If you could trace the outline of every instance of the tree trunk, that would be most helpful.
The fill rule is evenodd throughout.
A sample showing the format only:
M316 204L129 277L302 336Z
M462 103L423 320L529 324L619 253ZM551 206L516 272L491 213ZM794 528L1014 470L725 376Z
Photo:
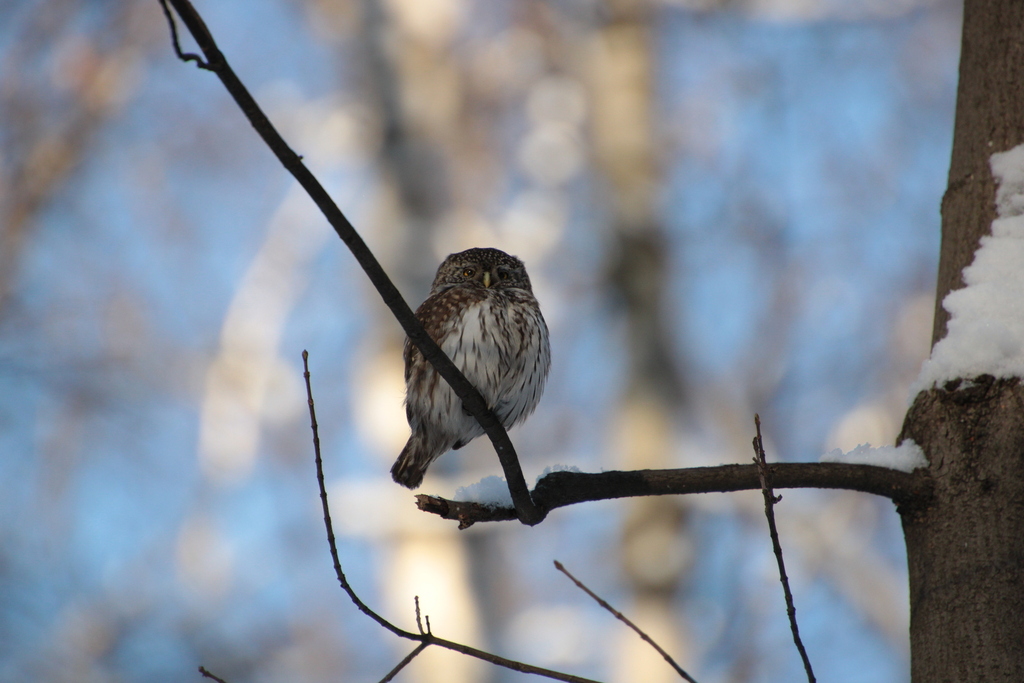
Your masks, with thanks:
M913 438L927 453L935 486L933 498L900 508L906 540L910 583L912 680L916 683L940 681L1024 681L1024 388L1017 379L999 380L984 375L970 383L951 384L921 392L908 413L900 439ZM989 234L994 216L995 185L988 164L991 153L1007 150L1024 141L1024 3L1014 0L966 0L954 139L948 189L942 203L942 239L933 343L945 336L948 315L940 304L950 291L963 286L961 271L971 262L981 236Z
M995 187L988 163L991 153L1008 150L1024 140L1024 4L1017 0L965 0L960 67L953 146L947 189L942 202L942 243L939 268L933 344L945 336L948 315L941 305L946 294L963 286L961 271L972 262L980 237L990 233L994 210Z
M1024 429L1024 387L1016 380L997 380L984 376L968 388L922 392L909 412L902 436L914 439L929 456L935 487L933 500L901 509L908 554L911 612L911 670L914 683L946 681L1024 681Z

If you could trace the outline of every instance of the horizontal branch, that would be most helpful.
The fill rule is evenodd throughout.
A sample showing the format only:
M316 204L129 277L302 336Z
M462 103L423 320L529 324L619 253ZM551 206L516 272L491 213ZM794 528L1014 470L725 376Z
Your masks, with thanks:
M762 489L756 465L735 465L657 470L615 471L589 473L561 471L549 473L539 480L531 495L535 503L544 516L552 509L585 502L628 497L737 491ZM774 488L829 488L853 490L888 497L898 504L911 500L922 500L931 495L932 480L923 470L911 473L876 466L839 463L773 463L768 466ZM507 507L493 507L477 503L453 501L434 496L417 495L417 504L420 509L460 523L460 528L465 528L476 522L516 520L515 510Z

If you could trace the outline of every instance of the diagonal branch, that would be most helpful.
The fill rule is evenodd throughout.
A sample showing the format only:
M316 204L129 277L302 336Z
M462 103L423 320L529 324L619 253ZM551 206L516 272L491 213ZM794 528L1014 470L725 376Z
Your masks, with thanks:
M387 683L395 678L394 677L418 655L430 645L426 642L422 642L396 665L379 683Z
M207 678L212 680L216 683L226 683L226 681L208 670L203 666L199 666L198 670L202 677Z
M306 191L352 253L409 338L458 396L464 406L477 420L491 440L503 469L518 518L522 523L532 525L539 523L543 518L532 501L514 448L504 428L476 389L437 345L425 330L364 241L321 184L279 134L221 53L203 20L188 0L160 0L163 7L169 2L181 18L206 58L205 63L196 55L182 52L177 40L177 33L172 14L167 12L176 54L184 61L196 61L200 67L215 72L254 128L278 159Z
M599 605L625 624L656 650L680 676L690 683L697 683L669 654L648 635L624 615L613 607L606 601L591 590L568 571L558 560L553 561L557 570L564 574L579 588L596 601Z

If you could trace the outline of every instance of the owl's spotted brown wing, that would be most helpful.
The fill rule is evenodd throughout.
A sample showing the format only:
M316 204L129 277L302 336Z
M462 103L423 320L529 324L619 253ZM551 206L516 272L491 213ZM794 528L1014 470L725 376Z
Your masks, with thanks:
M463 288L451 288L430 296L416 309L415 316L423 325L427 333L438 345L442 345L449 334L453 332L466 306L483 298L479 293ZM426 362L418 348L407 337L404 348L405 380L409 380L411 372L417 364Z
M455 287L431 295L419 306L415 313L429 335L439 346L443 346L448 337L457 331L466 307L484 298L480 292L469 288ZM411 425L417 417L409 399L415 397L425 397L433 395L438 383L443 381L419 350L410 340L406 339L404 350L405 376L407 387L406 415Z

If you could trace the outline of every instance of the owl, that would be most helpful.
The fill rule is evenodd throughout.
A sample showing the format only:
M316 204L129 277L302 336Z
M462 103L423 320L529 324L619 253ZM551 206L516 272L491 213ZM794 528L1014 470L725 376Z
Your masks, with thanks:
M543 391L550 366L549 333L522 261L496 248L476 248L449 255L439 267L428 296L415 313L430 335L480 393L506 429L511 427L534 412ZM407 338L404 350L406 390L405 408L412 433L391 470L394 481L413 490L420 485L429 465L447 451L460 448L484 433L475 418L463 408L461 400Z

